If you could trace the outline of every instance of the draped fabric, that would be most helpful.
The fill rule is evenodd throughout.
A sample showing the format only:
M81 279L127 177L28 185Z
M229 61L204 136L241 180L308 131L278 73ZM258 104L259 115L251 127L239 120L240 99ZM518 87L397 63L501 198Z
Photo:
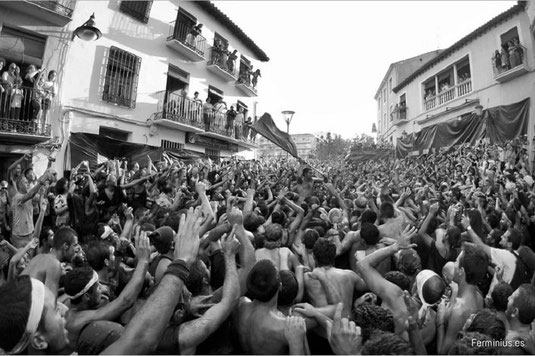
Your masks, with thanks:
M474 144L479 140L488 138L491 144L504 142L518 137L527 133L529 117L529 110L530 98L524 100L510 105L494 107L483 111L481 117L474 113L468 114L447 122L434 125L424 128L420 132L409 135L404 139L398 139L396 147L396 157L403 157L410 155L426 153L430 150L444 148L448 149L454 146L467 142Z
M263 136L267 139L293 156L298 158L298 154L296 145L289 134L282 131L278 129L274 122L272 118L269 113L265 113L252 127L257 133Z
M380 149L368 147L361 147L357 146L352 146L349 153L346 157L348 161L354 164L365 163L366 161L373 160L387 159L392 157L394 152L393 149Z
M203 156L201 154L189 151L181 150L165 149L157 147L132 143L92 134L82 133L71 133L69 143L72 168L85 159L88 161L92 170L96 169L98 164L98 160L106 160L118 158L125 158L130 162L137 161L141 163L147 161L147 155L154 161L161 160L164 152L171 157L189 161Z

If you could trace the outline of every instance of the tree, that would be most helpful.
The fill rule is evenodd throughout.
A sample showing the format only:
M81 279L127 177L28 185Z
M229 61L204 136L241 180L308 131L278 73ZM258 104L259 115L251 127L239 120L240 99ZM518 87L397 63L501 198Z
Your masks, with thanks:
M323 135L319 138L314 152L314 157L320 160L343 160L349 149L351 145L351 141L343 139L340 135L332 135L329 131L324 139Z

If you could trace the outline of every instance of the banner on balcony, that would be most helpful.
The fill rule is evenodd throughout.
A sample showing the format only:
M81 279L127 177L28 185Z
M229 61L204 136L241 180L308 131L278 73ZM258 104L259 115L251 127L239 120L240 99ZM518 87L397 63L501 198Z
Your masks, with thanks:
M147 155L153 161L157 161L163 158L164 152L173 158L187 161L194 160L202 155L182 150L176 150L126 142L93 134L79 133L71 133L69 142L71 161L71 167L75 166L80 162L84 160L88 161L92 170L96 169L98 165L104 160L111 159L121 159L125 158L128 162L132 162L136 161L143 165L147 162Z
M267 139L293 156L298 158L297 148L290 135L278 129L274 122L272 118L269 113L265 113L252 127L257 133L263 136Z
M421 154L440 149L448 149L454 146L468 142L475 145L480 139L488 139L491 144L504 142L518 137L527 133L529 117L529 107L530 99L528 98L522 101L512 104L495 107L483 110L481 117L473 113L462 116L458 119L427 127L415 134L408 135L404 140L398 139L396 146L396 157L404 157L410 155Z

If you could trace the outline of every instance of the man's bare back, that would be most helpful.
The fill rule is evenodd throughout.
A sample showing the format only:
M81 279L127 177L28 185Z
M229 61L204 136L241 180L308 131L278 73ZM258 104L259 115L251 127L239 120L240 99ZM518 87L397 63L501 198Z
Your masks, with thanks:
M278 270L291 270L290 254L293 254L289 249L285 247L270 249L262 248L255 251L255 255L257 262L258 260L267 259L272 261L275 266Z
M403 216L397 216L399 217L389 219L382 225L378 226L379 234L380 238L387 237L397 239L401 234L404 228L404 220Z
M238 336L242 350L246 354L267 354L280 355L288 354L289 348L284 334L285 322L285 318L282 313L256 301L252 301L245 297L242 297L237 308L237 313L235 316L236 327L238 331Z
M327 278L341 297L344 307L342 314L343 317L348 317L351 311L353 299L353 294L355 290L358 279L359 278L355 272L348 270L340 269L332 267L328 268L322 267L318 267L313 271L320 270L324 271ZM321 307L329 304L324 289L319 280L310 277L310 272L305 274L305 284L306 292L311 302L314 307Z

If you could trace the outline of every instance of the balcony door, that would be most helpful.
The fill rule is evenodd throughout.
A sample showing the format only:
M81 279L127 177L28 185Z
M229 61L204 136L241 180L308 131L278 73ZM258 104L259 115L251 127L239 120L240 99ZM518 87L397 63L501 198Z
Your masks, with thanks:
M185 99L189 84L189 73L173 65L169 64L168 71L166 86L166 89L164 97L164 108L167 108L169 103L173 103L174 107L182 105Z
M188 34L191 28L196 25L197 19L192 15L188 12L181 8L179 8L175 25L174 30L174 38L181 42L185 42Z

